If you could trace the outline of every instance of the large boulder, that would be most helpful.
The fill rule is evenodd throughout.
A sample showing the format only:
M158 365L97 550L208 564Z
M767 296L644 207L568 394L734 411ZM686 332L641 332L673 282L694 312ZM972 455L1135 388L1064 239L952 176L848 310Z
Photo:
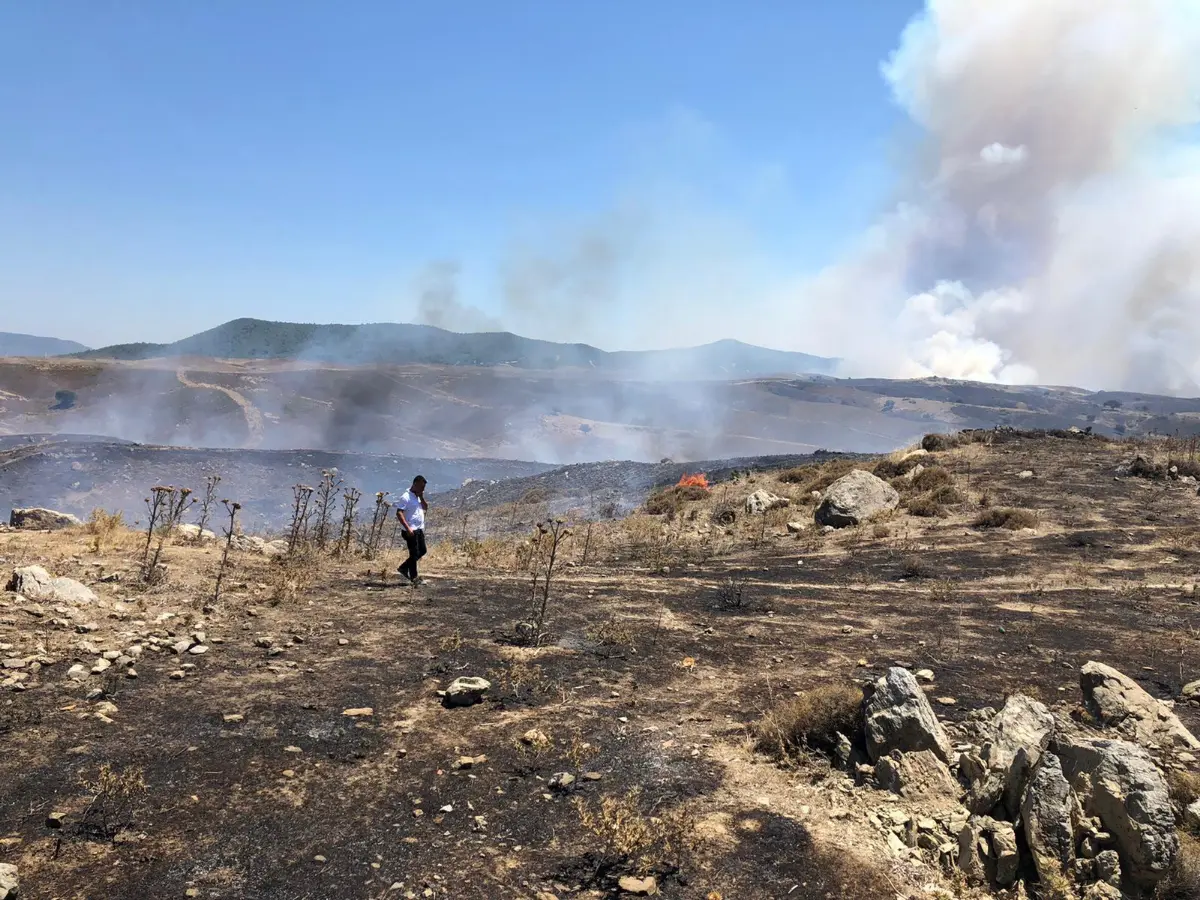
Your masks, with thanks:
M757 490L745 498L744 505L746 512L753 515L763 514L776 509L789 507L790 499L775 495L765 490Z
M1004 707L988 726L989 733L978 757L964 755L960 768L968 780L967 806L975 813L989 814L1000 804L1008 818L1015 818L1030 771L1034 768L1049 744L1055 725L1054 717L1044 704L1020 694L1009 697Z
M20 594L30 600L86 605L96 602L98 598L93 591L74 579L52 576L43 568L38 565L15 568L6 586L7 590Z
M945 731L933 712L928 700L912 674L904 668L893 667L869 689L869 695L864 702L864 719L867 750L873 762L898 750L905 753L927 750L932 751L942 762L949 763L951 746Z
M1085 814L1099 818L1105 829L1113 837L1124 874L1136 884L1149 887L1162 879L1171 869L1179 850L1172 805L1165 778L1146 750L1135 743L1117 740L1060 739L1054 745L1065 776L1081 799Z
M14 865L0 862L0 900L16 900L19 894L19 877L18 868Z
M1103 725L1115 729L1123 736L1143 745L1165 746L1194 751L1200 750L1200 743L1165 704L1154 698L1131 679L1110 666L1092 660L1082 667L1080 679L1086 709Z
M83 524L79 518L71 514L43 508L12 508L9 524L12 528L22 530L58 530Z
M857 525L883 512L897 508L900 494L886 482L871 473L861 470L854 470L836 481L827 489L815 513L815 522L824 526L843 527Z
M1045 752L1034 770L1025 792L1021 808L1021 816L1027 843L1040 879L1048 883L1069 871L1075 859L1074 841L1076 800L1063 773L1061 762L1053 753Z

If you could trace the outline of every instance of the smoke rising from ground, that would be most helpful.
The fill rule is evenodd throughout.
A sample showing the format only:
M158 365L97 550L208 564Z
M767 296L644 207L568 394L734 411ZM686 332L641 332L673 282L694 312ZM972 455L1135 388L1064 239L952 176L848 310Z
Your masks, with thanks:
M801 287L797 302L834 311L816 324L873 374L914 375L1166 391L1194 391L1200 376L1196 318L1200 310L1200 149L1186 140L1186 128L1200 122L1200 11L1171 0L1010 0L1000 5L961 0L929 0L925 13L911 24L882 71L897 100L926 134L901 202L848 257Z
M1200 390L1200 141L1200 10L1192 0L929 0L881 68L884 82L922 134L897 187L900 200L838 260L816 275L788 278L767 271L734 219L646 195L543 249L521 248L501 265L502 311L489 323L550 338L612 345L614 330L626 340L647 333L659 346L733 335L773 346L847 358L843 375L936 376L986 381L1047 383L1179 393ZM439 312L422 302L423 321L469 327L483 315L450 302ZM691 332L697 311L711 317L705 334Z

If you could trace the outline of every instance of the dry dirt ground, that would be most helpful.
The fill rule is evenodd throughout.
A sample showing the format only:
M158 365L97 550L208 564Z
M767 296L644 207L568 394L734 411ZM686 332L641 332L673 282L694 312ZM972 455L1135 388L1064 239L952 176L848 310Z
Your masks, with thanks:
M786 518L812 520L806 486L765 474L715 491L668 523L650 516L596 526L583 564L583 528L569 538L550 589L548 645L534 650L506 641L527 613L530 583L501 544L437 547L420 588L401 587L374 562L328 562L289 586L280 563L238 554L226 597L209 605L219 549L168 545L169 581L144 591L136 586L137 537L126 535L96 554L84 532L0 534L4 567L34 563L93 585L103 605L85 610L82 629L52 608L0 593L0 644L17 677L0 696L0 861L18 865L25 898L556 898L616 896L621 875L656 875L661 896L673 898L820 898L956 896L954 885L932 867L894 860L865 815L890 803L887 795L851 784L816 756L782 767L753 750L752 726L773 704L821 684L862 682L896 663L933 669L935 709L951 721L1020 689L1064 711L1078 704L1078 668L1093 658L1117 667L1163 699L1200 675L1200 615L1194 585L1200 577L1200 502L1192 486L1112 476L1129 447L1097 440L1017 437L991 446L972 445L936 455L967 499L940 519L906 515L833 534L786 534ZM792 494L794 508L726 528L706 522L719 494L738 500L759 486ZM586 828L581 813L636 789L636 816L608 841ZM458 676L489 677L494 688L479 706L445 709L436 692ZM106 673L72 681L68 668L141 645L135 679ZM980 530L970 526L985 504L1036 510L1032 531ZM640 825L665 830L670 845L631 859L620 844ZM150 636L168 645L199 631L207 653L152 652ZM127 786L94 786L104 766ZM550 786L562 771L577 776L573 791ZM1200 719L1182 703L1176 710L1191 729ZM521 742L535 728L547 741ZM738 586L744 604L728 608Z

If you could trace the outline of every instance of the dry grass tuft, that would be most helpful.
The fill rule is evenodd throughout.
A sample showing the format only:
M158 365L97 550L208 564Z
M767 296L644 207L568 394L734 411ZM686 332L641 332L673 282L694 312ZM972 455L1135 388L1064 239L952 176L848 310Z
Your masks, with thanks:
M639 871L654 870L677 870L699 848L700 840L694 816L687 806L659 811L652 815L642 811L641 789L634 788L622 796L607 795L592 803L577 797L575 804L580 823L598 842L596 853L604 870L630 865Z
M1164 880L1160 883L1154 896L1159 900L1197 900L1200 896L1200 841L1188 834L1183 833L1179 834L1180 849L1174 865Z
M1168 787L1171 798L1181 812L1194 802L1200 799L1200 776L1189 771L1170 770L1167 774Z
M124 528L125 524L123 514L119 511L111 513L101 508L95 508L84 527L85 533L89 536L91 552L99 554L114 543Z
M974 527L984 529L995 529L1000 528L1014 531L1029 528L1034 528L1038 523L1037 514L1032 510L1016 508L989 508L976 517L973 523Z
M844 685L825 685L813 689L766 712L754 728L757 749L778 759L787 759L799 751L810 748L828 752L836 747L838 733L848 736L856 732L860 723L863 694L861 688Z

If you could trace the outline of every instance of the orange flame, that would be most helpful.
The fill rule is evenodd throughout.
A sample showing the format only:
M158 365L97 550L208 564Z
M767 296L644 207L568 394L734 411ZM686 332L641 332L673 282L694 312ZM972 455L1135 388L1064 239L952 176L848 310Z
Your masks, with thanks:
M704 473L697 473L695 474L685 474L679 479L678 486L694 486L708 489L710 486Z

